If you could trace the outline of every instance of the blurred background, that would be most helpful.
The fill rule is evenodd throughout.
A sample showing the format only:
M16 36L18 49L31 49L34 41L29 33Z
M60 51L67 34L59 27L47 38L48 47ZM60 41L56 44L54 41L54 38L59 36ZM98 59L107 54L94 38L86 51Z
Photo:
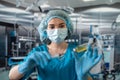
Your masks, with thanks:
M67 11L74 25L74 32L71 37L67 40L67 42L79 45L82 44L87 43L89 40L89 35L93 33L97 33L101 38L102 44L101 42L103 53L104 53L104 57L99 65L100 66L95 67L96 70L91 71L92 74L93 72L93 76L94 80L120 80L119 74L120 72L120 0L0 0L0 76L1 80L9 80L8 78L8 74L11 67L17 64L21 61L23 60L23 59L33 47L35 47L41 45L42 43L39 38L40 37L38 33L37 28L44 17L48 11L56 9L61 9ZM33 73L27 80L36 80L36 77L37 73Z

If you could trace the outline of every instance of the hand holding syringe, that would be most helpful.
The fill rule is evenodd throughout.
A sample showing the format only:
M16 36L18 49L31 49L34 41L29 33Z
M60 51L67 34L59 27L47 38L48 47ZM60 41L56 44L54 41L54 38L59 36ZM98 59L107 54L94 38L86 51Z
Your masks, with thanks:
M101 54L103 53L102 48L102 40L99 34L98 34L94 32L93 33L91 29L90 32L91 30L91 34L89 35L89 39L88 43L87 43L80 45L73 49L74 53L73 51L74 54L73 54L75 57L76 66L77 74L78 76L82 74L80 73L85 74L93 69L97 67L98 70L97 64L99 67L100 67L98 63L101 61L103 55ZM95 73L98 73L99 72L97 69Z
M78 52L76 53L82 52L87 50L87 46L90 45L93 47L91 48L97 47L98 49L99 54L100 53L104 52L102 50L102 39L99 32L98 27L94 26L94 29L93 26L90 26L90 32L89 39L88 43L87 43L80 45L73 49L73 51Z

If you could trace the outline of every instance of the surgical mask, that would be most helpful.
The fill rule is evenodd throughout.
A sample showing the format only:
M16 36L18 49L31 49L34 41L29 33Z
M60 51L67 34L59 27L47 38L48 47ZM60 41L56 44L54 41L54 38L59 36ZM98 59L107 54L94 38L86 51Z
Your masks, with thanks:
M67 29L68 28L64 28L60 29L57 29L47 30L47 33L48 37L52 42L59 43L63 42L66 37L68 32Z

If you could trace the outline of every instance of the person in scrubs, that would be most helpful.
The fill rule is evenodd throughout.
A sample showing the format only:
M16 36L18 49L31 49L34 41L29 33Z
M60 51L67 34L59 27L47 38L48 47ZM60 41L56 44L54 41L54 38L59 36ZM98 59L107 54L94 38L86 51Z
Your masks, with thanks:
M62 10L50 10L41 22L38 28L38 31L40 35L40 39L43 43L43 44L39 46L32 49L29 54L25 59L25 60L18 65L12 68L9 73L9 79L12 80L18 80L23 79L23 80L31 74L34 70L35 69L37 69L38 75L37 79L40 80L92 80L89 75L89 71L101 60L102 56L99 52L98 54L98 49L96 48L92 48L91 45L89 45L87 46L87 50L83 52L79 52L79 53L73 51L74 48L78 46L65 42L66 38L67 40L73 32L73 26L69 16L68 15L66 11Z

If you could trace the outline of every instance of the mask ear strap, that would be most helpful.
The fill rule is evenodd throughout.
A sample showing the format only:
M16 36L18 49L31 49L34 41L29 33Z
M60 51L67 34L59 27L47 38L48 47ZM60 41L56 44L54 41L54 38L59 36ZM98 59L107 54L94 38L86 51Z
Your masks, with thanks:
M51 40L49 38L45 38L43 41L43 43L48 45L51 44Z
M70 30L68 30L68 34L66 38L64 39L66 40L70 38L71 36Z
M47 37L47 33L45 29L44 31L43 31L41 36L43 36L42 40L43 39L42 41L43 43L48 45L51 44L51 40Z

